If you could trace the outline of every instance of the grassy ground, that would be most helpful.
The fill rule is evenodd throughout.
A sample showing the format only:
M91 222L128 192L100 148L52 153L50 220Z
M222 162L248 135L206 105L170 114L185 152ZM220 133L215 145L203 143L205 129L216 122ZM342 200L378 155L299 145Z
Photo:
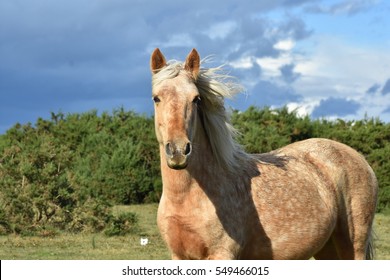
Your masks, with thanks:
M0 259L64 259L68 260L75 259L88 259L113 260L118 259L127 260L136 259L140 260L145 259L169 259L169 253L158 232L156 225L156 220L157 204L149 204L147 205L121 206L113 208L114 212L130 211L138 214L141 227L140 233L135 234L122 237L108 237L103 234L79 234L75 235L67 234L63 234L53 237L35 237L5 236L0 236ZM376 253L376 259L390 260L390 215L377 214L374 228L377 236L375 241ZM146 246L141 246L140 241L141 236L148 238L149 242Z
M170 255L164 243L159 234L156 224L157 203L156 204L140 205L117 207L113 209L115 214L122 211L129 211L137 213L139 218L139 223L141 227L140 233L119 237L108 237L103 234L63 234L53 237L35 237L5 236L0 236L0 259L62 259L69 260L76 259L91 260L95 259L99 260L158 259L169 259ZM141 238L148 238L149 243L145 246L141 246L140 241Z
M374 221L374 227L375 235L376 235L374 239L375 253L375 259L382 260L390 260L390 215L377 214Z

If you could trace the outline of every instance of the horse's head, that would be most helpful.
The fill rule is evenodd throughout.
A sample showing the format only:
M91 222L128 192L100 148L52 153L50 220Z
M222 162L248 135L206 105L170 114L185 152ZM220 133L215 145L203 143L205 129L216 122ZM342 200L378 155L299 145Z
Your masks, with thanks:
M176 65L176 69L169 69L165 58L158 48L152 53L150 64L153 77L153 83L152 94L155 105L155 128L158 141L164 152L167 163L170 168L177 169L183 169L187 167L189 158L193 149L192 143L194 136L200 98L199 92L195 84L200 68L200 59L198 53L194 48L187 57L184 66L180 65Z

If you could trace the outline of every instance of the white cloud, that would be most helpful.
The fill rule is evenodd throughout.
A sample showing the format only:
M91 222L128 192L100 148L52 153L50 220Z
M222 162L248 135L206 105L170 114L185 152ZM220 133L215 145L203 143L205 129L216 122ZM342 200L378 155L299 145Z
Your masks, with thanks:
M287 104L286 106L289 111L289 112L296 111L297 115L301 117L304 117L311 114L316 106L318 106L320 102L319 101L315 101L305 100L303 101L298 103L296 102L292 102Z
M256 59L256 61L262 68L264 73L264 77L269 78L281 77L280 69L283 65L290 64L292 63L293 59L291 53L284 53L277 57L268 57Z
M204 33L212 39L223 39L237 27L237 23L234 21L229 21L231 20L227 21L224 21L213 25L205 32Z
M312 76L336 79L340 82L344 81L343 85L352 86L356 85L363 86L367 89L376 82L381 82L389 77L390 58L390 54L387 49L378 47L353 45L349 42L336 37L324 36L319 35L312 39L316 41L316 46L311 53L306 56L305 60L297 63L296 70L301 73L307 76Z
M302 75L300 79L293 84L295 91L303 95L304 98L303 103L307 102L308 98L319 100L331 96L335 97L346 98L358 102L362 105L356 115L347 117L363 118L366 113L370 116L378 116L384 109L390 105L390 100L379 93L375 94L367 95L367 90L373 85L383 84L390 76L390 53L383 48L376 46L372 46L352 45L352 43L335 37L318 35L312 38L316 43L316 47L303 59L295 61L296 65L295 69Z
M229 62L229 65L237 69L247 69L252 67L253 65L253 59L250 57L240 57L240 58L234 61Z
M274 43L274 48L279 50L286 51L291 51L295 45L295 42L291 39L286 39L278 41L275 45Z
M342 14L353 15L363 11L365 11L370 8L379 1L377 0L346 0L344 1L338 2L329 6L318 4L309 5L306 9L306 11L314 13L330 14L339 15L337 14Z
M281 69L287 65L293 65L294 70L297 74L301 71L296 67L295 63L300 60L301 55L295 52L294 49L296 42L290 38L286 38L288 39L283 39L274 44L274 48L281 51L279 56L275 57L267 57L257 58L256 61L261 67L263 71L263 78L270 79L281 78L282 74Z

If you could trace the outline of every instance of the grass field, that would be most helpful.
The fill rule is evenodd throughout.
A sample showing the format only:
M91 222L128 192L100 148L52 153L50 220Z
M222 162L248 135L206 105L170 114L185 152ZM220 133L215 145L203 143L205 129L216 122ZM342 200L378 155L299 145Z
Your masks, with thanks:
M113 208L114 213L118 213L124 211L130 211L138 214L141 228L139 233L122 237L108 237L103 234L63 234L53 237L24 237L11 235L9 236L0 236L0 259L58 259L71 260L75 259L88 260L117 260L169 259L170 255L163 242L159 234L156 223L157 204L148 204L146 205L120 206ZM375 241L376 255L376 259L386 260L390 260L390 215L377 214L375 220L375 231L377 236ZM148 238L149 242L145 247L140 244L140 238Z

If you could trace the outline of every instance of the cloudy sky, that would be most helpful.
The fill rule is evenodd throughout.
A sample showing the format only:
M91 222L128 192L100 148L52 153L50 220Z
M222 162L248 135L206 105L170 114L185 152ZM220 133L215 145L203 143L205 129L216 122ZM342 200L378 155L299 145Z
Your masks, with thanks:
M83 112L93 109L103 112L121 107L151 114L152 108L149 63L149 57L154 48L159 47L168 59L183 60L194 46L202 56L214 55L212 65L225 64L231 74L237 76L247 91L228 105L243 111L250 105L279 107L284 106L315 117L360 119L365 116L378 117L385 121L390 122L390 1L380 0L336 0L332 1L278 0L249 1L217 0L178 1L136 0L0 0L0 134L16 123L35 122L38 117L49 118L51 112Z

